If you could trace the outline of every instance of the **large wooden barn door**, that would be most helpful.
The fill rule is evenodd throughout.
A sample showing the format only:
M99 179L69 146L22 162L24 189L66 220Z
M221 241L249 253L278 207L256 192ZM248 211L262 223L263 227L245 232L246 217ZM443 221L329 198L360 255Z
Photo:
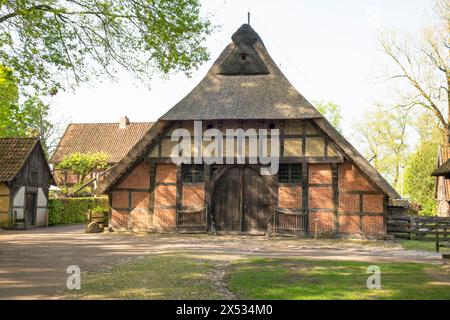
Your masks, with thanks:
M246 166L241 167L233 167L229 169L216 181L213 193L213 209L215 225L217 231L228 232L241 232L257 234L264 234L266 230L268 222L274 210L274 200L271 183L260 175L258 171Z

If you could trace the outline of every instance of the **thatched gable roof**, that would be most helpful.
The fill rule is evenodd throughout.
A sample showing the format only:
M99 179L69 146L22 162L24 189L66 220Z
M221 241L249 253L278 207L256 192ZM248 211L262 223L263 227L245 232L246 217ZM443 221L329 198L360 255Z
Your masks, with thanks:
M322 116L292 85L282 73L270 56L259 36L248 24L243 24L232 37L233 42L228 45L210 69L207 74L193 90L159 119L166 120L202 120L225 119L295 119L321 118Z
M123 126L119 123L75 123L69 124L56 150L50 160L50 163L56 164L62 161L65 157L75 153L106 152L109 156L107 162L113 164L119 162L144 135L151 127L155 123L149 122L128 122Z
M141 159L150 148L151 143L155 142L170 120L256 119L313 119L319 126L342 150L346 158L354 162L371 181L391 199L402 198L390 185L370 164L293 86L292 86L272 60L257 33L248 25L244 24L232 37L233 43L228 45L213 65L203 80L183 99L158 120L152 128L132 150L105 176L104 183L100 187L101 192L107 191L125 175L127 171ZM247 55L244 61L238 59L243 52ZM270 73L265 72L265 66Z
M44 152L38 138L0 138L0 182L11 182L18 174L27 161L29 156L36 147L40 148L43 157L45 158ZM52 182L54 181L47 163L47 168Z

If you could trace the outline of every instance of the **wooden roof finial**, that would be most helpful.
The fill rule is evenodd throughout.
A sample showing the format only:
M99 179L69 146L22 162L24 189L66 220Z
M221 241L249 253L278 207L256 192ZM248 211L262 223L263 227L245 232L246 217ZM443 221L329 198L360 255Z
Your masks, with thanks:
M250 13L249 11L247 15L248 17L248 25L250 25Z

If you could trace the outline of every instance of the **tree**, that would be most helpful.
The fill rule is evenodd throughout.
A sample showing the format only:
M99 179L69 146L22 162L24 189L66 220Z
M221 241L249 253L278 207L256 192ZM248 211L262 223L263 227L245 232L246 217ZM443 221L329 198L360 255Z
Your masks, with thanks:
M41 101L37 96L29 96L24 102L19 102L19 94L17 84L17 79L13 77L12 70L0 65L0 137L38 137L42 142L44 150L47 154L56 146L56 141L58 137L55 126L49 120L49 106Z
M422 141L415 152L410 157L408 160L405 172L405 192L409 195L411 200L419 203L422 209L420 210L419 214L424 215L436 215L435 186L435 177L430 176L436 167L436 157L438 149L438 143L430 141Z
M17 80L14 78L12 70L0 64L0 106L9 106L15 103L17 103L19 95L18 93Z
M43 146L45 152L47 156L56 148L60 135L59 128L49 120L49 105L44 103L44 102L35 96L31 96L23 104L20 110L19 121L17 125L18 129L27 137L35 137L39 138Z
M106 76L114 79L118 70L122 68L143 79L148 79L156 71L167 74L173 71L188 72L208 59L207 49L201 43L212 29L210 22L200 17L200 5L198 0L69 0L0 0L0 64L7 66L13 70L21 88L31 88L44 95L56 93L59 88L72 87L80 82L88 80L93 77Z
M87 175L95 170L103 169L107 168L108 164L107 165L108 154L99 152L100 153L74 153L66 157L58 164L57 169L62 170L69 171L79 175L80 177L79 184L82 185Z
M329 102L321 101L315 101L314 104L319 112L323 114L328 121L340 132L341 132L340 124L341 124L342 119L340 106L332 102L328 101Z
M438 0L435 7L435 11L441 23L424 28L420 40L406 35L400 36L393 33L387 33L380 37L381 48L390 60L391 63L383 73L387 79L395 80L404 87L399 95L400 104L404 109L418 108L431 114L437 119L440 129L446 132L445 144L450 144L450 129L449 125L450 113L450 70L449 65L450 41L450 0Z
M371 160L375 168L379 171L396 187L399 181L400 172L400 168L405 164L407 155L407 128L411 123L410 113L400 108L389 108L378 105L372 110L367 110L360 121L355 124L355 136L366 158Z

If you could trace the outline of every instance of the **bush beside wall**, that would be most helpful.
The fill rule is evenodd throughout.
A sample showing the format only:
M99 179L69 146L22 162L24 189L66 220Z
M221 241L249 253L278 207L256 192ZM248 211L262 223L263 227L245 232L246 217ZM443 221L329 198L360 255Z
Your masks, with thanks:
M94 209L98 211L100 207L107 211L109 210L108 201L108 197L81 197L79 198L53 199L49 199L48 208L48 225L54 225L80 223L88 222L88 211Z

